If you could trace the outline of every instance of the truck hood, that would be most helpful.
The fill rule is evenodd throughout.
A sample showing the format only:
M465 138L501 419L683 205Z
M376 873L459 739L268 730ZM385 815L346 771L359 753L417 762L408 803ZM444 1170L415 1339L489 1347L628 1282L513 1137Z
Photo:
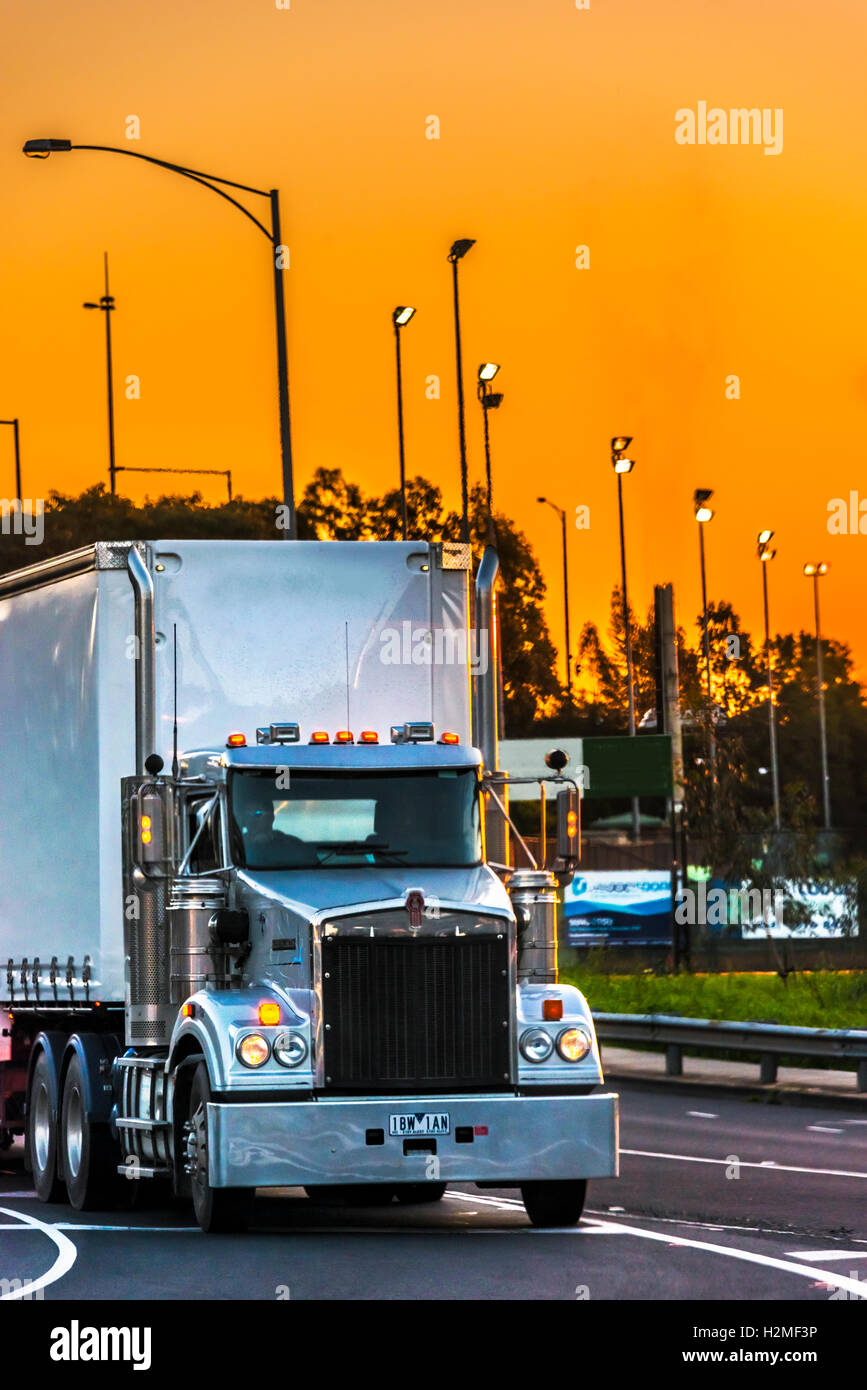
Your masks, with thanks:
M508 894L493 870L486 866L462 869L420 869L366 866L361 868L318 870L238 870L238 882L258 896L280 904L307 920L337 908L402 903L407 890L421 889L428 903L438 898L442 904L463 905L472 910L512 913Z

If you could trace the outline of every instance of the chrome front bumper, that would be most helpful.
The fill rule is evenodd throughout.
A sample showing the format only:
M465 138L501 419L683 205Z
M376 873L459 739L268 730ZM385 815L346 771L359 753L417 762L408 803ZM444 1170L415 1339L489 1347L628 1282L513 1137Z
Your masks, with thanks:
M212 1187L264 1187L370 1183L417 1182L434 1176L441 1181L515 1184L526 1181L610 1177L618 1175L618 1096L610 1094L569 1097L501 1096L352 1099L338 1098L307 1102L221 1103L218 1099L208 1104L208 1145ZM432 1172L430 1147L405 1149L405 1139L390 1135L390 1115L448 1112L450 1132L433 1140L438 1164ZM456 1130L472 1131L472 1142L457 1142ZM382 1131L382 1142L370 1144L368 1131Z

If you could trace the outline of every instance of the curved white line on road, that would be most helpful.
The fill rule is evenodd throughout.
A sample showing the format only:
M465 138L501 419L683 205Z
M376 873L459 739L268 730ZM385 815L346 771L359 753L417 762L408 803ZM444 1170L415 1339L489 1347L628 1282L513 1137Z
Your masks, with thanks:
M657 1232L645 1231L616 1222L598 1222L597 1226L610 1232L630 1234L637 1237L717 1254L793 1274L845 1290L859 1299L865 1299L865 1283L829 1270L736 1248L720 1246L714 1243Z
M646 1157L667 1160L729 1166L736 1164L741 1168L760 1168L767 1171L771 1168L776 1172L786 1172L825 1176L845 1177L867 1179L867 1171L834 1170L786 1165L770 1160L758 1162L750 1162L732 1158L713 1158L649 1151L641 1151L622 1148L618 1151L624 1155Z
M77 1249L71 1240L53 1227L34 1217L0 1206L0 1212L16 1218L27 1226L34 1228L46 1235L57 1246L58 1254L54 1263L47 1272L23 1286L22 1288L0 1296L0 1301L31 1299L36 1291L62 1278L73 1266L77 1257Z

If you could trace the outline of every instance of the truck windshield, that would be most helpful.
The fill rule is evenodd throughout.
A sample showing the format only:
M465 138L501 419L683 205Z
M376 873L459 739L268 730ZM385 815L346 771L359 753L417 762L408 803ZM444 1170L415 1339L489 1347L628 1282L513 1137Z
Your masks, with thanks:
M481 840L476 779L474 769L393 771L372 773L290 771L284 769L233 770L229 783L230 821L233 859L239 864L253 869L334 868L368 864L414 867L468 867L481 863Z

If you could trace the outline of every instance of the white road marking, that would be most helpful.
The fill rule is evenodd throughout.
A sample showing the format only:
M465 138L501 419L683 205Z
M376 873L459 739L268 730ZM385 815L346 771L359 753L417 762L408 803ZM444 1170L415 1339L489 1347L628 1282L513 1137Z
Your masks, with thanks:
M732 1158L711 1158L651 1151L640 1151L621 1148L620 1153L624 1155L636 1156L667 1160L730 1166L734 1164L741 1168L755 1168L772 1167L777 1171L824 1176L847 1177L867 1179L867 1171L833 1170L818 1168L811 1168L780 1164L775 1161L769 1160L758 1162L749 1162Z
M817 1132L821 1132L833 1134L840 1134L845 1132L842 1128L837 1128L820 1125L810 1125L806 1127L808 1131Z
M719 1117L718 1114L710 1112L687 1111L686 1114L693 1117L702 1118L715 1119Z
M0 1301L6 1301L26 1299L30 1300L36 1291L59 1280L71 1269L77 1258L77 1251L74 1243L52 1226L42 1222L36 1218L1 1206L0 1211L4 1214L18 1219L24 1226L19 1225L15 1228L20 1230L31 1227L46 1235L57 1246L58 1254L54 1263L47 1272L22 1286L22 1288L0 1296Z
M626 1213L627 1219L637 1219L655 1223L680 1225L702 1229L737 1232L759 1236L766 1235L778 1235L791 1237L791 1230L778 1228L756 1227L730 1223L708 1222L678 1218L666 1218L638 1213ZM584 1208L586 1217L594 1216L607 1219L610 1210ZM859 1244L867 1245L867 1238L849 1237L850 1241ZM811 1252L801 1252L806 1255Z
M721 1255L819 1281L825 1285L838 1287L861 1298L865 1296L866 1289L864 1283L852 1278L808 1265L740 1249L721 1246L708 1242L656 1232L644 1231L615 1222L600 1222L599 1225L612 1231L633 1235L637 1237Z
M849 1259L867 1259L867 1251L848 1251L831 1250L827 1251L800 1251L788 1252L789 1257L795 1259L808 1258L814 1261L833 1261ZM864 1292L867 1294L867 1287Z

